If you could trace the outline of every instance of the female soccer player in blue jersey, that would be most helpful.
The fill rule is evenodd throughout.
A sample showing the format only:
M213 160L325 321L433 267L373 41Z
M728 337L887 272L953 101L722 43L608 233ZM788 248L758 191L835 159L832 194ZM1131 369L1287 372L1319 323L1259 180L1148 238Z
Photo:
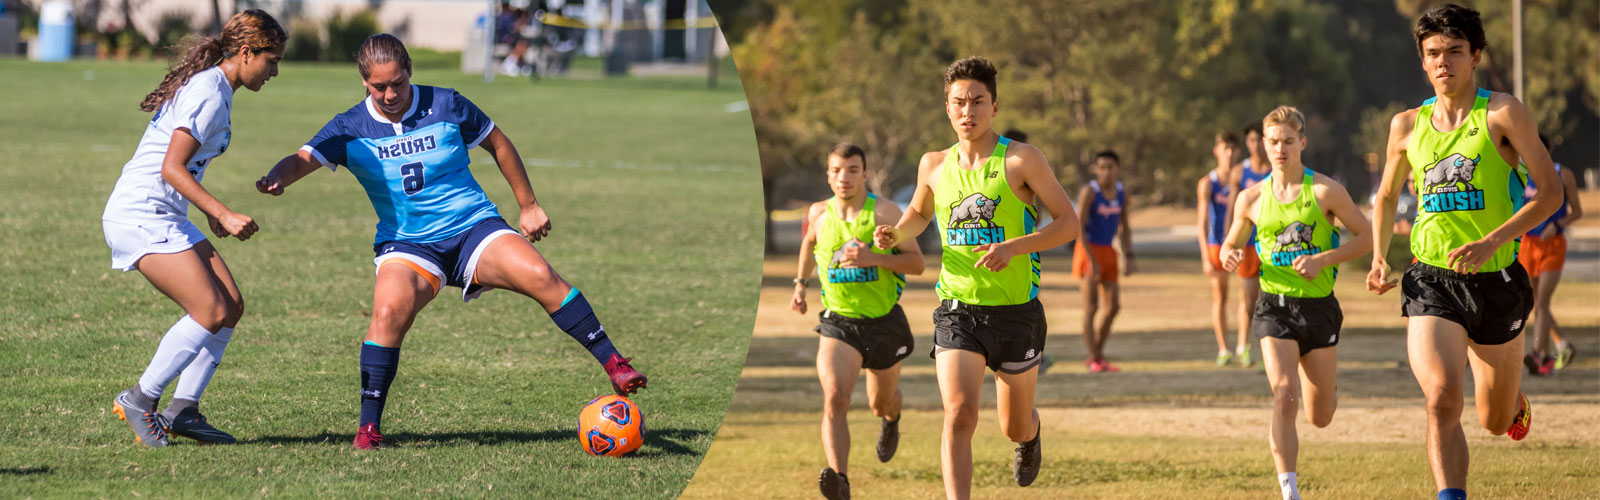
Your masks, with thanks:
M446 285L462 287L465 302L494 287L512 290L537 300L558 326L587 348L604 367L617 393L625 395L644 387L647 379L616 351L583 295L561 278L532 244L550 232L550 220L537 202L518 152L503 132L475 105L452 89L410 84L411 60L400 39L383 33L366 38L357 53L358 68L370 96L332 119L298 152L281 160L256 184L260 192L280 196L286 187L320 167L346 166L365 189L379 218L374 246L377 271L372 319L361 350L362 405L355 448L374 449L381 443L380 418L397 367L400 345L416 314ZM480 146L492 154L520 204L519 232L507 224L468 170L470 149Z

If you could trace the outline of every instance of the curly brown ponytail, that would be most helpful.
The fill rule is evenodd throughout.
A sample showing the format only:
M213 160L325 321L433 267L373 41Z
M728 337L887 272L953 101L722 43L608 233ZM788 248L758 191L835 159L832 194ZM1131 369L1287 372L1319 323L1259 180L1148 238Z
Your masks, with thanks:
M173 66L158 87L143 99L139 108L146 112L155 111L175 96L177 90L196 74L218 64L223 59L237 53L241 47L249 46L252 53L257 54L267 51L276 51L286 43L287 33L272 16L260 9L249 9L234 15L225 25L220 36L208 36L192 35L183 39L174 49L183 56Z

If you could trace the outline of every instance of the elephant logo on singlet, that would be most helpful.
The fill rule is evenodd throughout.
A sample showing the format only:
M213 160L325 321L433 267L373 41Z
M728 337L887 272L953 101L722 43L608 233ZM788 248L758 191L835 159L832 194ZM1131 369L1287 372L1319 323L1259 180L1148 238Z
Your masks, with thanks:
M870 251L870 245L856 238L852 238L833 251L831 260L827 270L827 276L830 283L849 283L870 282L878 280L877 267L861 268L852 261L847 261L845 255L845 249L854 246L860 247L865 251Z
M1469 210L1482 210L1484 206L1484 192L1472 184L1478 166L1482 158L1481 154L1470 159L1459 153L1452 153L1436 162L1423 173L1421 210L1427 212L1445 212Z
M1303 255L1313 255L1323 251L1313 243L1315 230L1315 223L1308 225L1298 221L1294 221L1279 230L1275 238L1277 246L1270 256L1274 266L1292 266L1295 259Z
M974 246L1005 241L1005 228L998 225L993 221L997 208L1001 201L999 197L990 198L982 193L973 193L950 205L950 213L946 234L946 244L952 246Z

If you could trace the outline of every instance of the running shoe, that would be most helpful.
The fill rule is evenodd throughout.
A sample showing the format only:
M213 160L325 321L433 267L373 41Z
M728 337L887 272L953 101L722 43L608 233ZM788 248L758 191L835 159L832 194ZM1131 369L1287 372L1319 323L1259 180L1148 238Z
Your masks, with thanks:
M897 449L899 437L898 424L898 417L892 421L886 418L881 420L880 433L876 446L877 458L882 462L887 462L892 459Z
M1099 360L1095 358L1090 358L1085 360L1085 365L1089 373L1098 373L1104 371L1104 367L1101 365Z
M383 439L382 435L378 431L376 425L371 422L360 427L354 439L353 447L359 450L371 450L379 448Z
M1555 368L1556 357L1552 356L1544 356L1537 367L1538 375L1543 376L1548 376L1552 375Z
M1216 359L1216 365L1218 368L1227 366L1232 359L1232 353L1225 350L1218 353Z
M1571 364L1576 354L1575 350L1571 344L1564 342L1558 346L1556 360L1554 367L1557 370L1563 370Z
M1512 425L1507 429L1506 434L1513 440L1519 441L1525 438L1531 428L1533 417L1530 403L1524 394L1519 392L1519 397L1521 408L1517 415L1514 418Z
M1523 357L1523 362L1530 375L1539 376L1544 375L1540 373L1540 359L1536 354L1529 352Z
M236 442L235 438L229 434L216 428L208 423L205 416L198 411L197 407L191 406L183 409L166 424L166 430L172 434L196 440L204 444L231 444Z
M1255 361L1253 358L1251 349L1247 344L1237 353L1237 358L1241 366L1246 367L1251 367L1255 365Z
M614 353L603 365L610 379L616 394L622 396L627 396L634 393L638 390L646 387L647 377L630 366L631 359L623 357Z
M165 429L165 419L158 413L153 405L148 408L140 408L132 402L131 391L137 390L131 388L118 394L114 399L113 412L119 420L127 421L136 437L136 442L152 447L167 447L169 443Z
M1117 367L1109 363L1108 359L1101 357L1097 360L1101 368L1101 372L1108 372L1113 373L1120 372L1120 368Z
M817 483L824 497L829 500L848 500L850 497L850 489L848 479L845 474L838 473L830 468L823 468Z
M1041 445L1040 440L1042 433L1040 428L1032 440L1020 444L1015 450L1013 466L1014 477L1018 485L1024 487L1029 485L1034 481L1040 470L1042 459Z

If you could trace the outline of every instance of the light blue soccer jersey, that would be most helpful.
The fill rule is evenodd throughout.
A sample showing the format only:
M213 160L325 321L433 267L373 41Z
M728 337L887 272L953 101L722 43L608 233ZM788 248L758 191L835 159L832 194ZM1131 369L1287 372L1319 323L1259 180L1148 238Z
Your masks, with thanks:
M447 239L483 220L500 216L497 207L490 201L469 171L469 152L490 134L495 125L478 107L452 89L412 85L412 104L400 123L391 122L376 111L369 97L331 120L303 147L326 166L345 165L364 188L379 219L374 245L395 240L424 243Z

